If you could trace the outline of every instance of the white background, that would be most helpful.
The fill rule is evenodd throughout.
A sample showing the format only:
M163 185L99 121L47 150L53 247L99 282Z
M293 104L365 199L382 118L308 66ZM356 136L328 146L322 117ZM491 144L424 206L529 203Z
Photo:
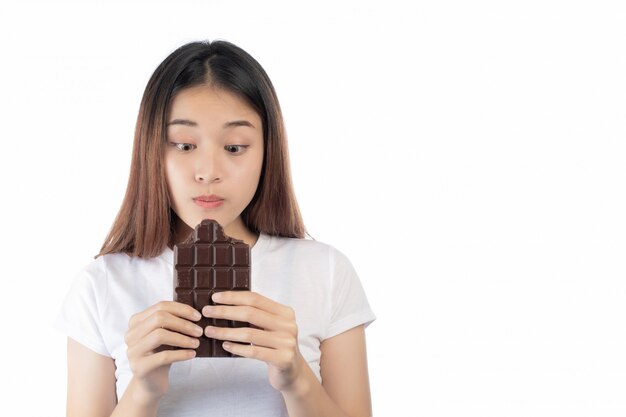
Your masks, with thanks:
M1 289L3 409L25 416L64 416L66 367L64 337L52 329L53 320L75 274L97 253L121 203L127 180L134 125L143 88L158 63L183 42L201 39L226 39L246 49L267 69L280 97L288 130L296 191L308 229L316 239L333 244L349 256L361 277L378 319L367 331L374 414L381 416L626 416L626 192L626 3L615 1L348 1L326 2L218 1L37 2L4 0L0 6L0 174L3 285Z

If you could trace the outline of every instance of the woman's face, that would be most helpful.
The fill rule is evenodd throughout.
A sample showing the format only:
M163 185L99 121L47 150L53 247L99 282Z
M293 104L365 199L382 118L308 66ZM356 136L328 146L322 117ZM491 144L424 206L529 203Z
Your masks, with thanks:
M249 204L257 189L263 162L263 129L260 117L244 100L227 91L208 86L198 86L182 90L174 97L167 123L167 142L164 156L166 172L166 178L172 209L185 224L193 228L203 220L209 218L218 221L230 236L243 239L248 233L239 215Z

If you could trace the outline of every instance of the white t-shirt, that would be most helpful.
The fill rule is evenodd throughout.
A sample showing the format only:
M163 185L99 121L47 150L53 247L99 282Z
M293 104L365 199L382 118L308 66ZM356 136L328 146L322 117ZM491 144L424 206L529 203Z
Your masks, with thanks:
M296 314L300 351L320 381L320 342L362 324L368 325L375 319L357 275L348 259L331 246L313 240L280 238L262 234L251 249L251 289L279 303L292 307ZM124 337L131 316L160 301L173 299L173 251L169 248L155 258L143 259L122 254L110 254L98 258L91 263L77 276L57 318L56 327L68 336L97 353L113 358L116 366L116 388L118 399L122 397L132 377ZM267 376L267 365L261 361L243 358L196 358L173 364L170 371L170 383L168 392L160 404L158 416L174 416L178 417L248 415L274 417L287 415L282 395L269 384Z

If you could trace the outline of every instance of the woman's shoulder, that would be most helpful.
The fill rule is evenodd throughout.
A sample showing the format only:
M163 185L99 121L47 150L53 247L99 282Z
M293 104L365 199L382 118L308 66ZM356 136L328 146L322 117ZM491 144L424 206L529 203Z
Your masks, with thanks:
M266 241L262 243L268 252L278 253L282 253L291 257L300 256L310 259L320 259L320 257L333 261L337 261L342 262L347 261L347 257L338 249L334 246L328 243L310 238L293 238L264 235Z
M262 234L259 240L266 239L268 244L268 247L273 250L290 250L313 251L327 251L333 247L326 243L310 238L295 238L278 236L274 236Z
M166 249L159 256L148 258L143 258L131 256L122 252L105 254L97 257L85 265L82 269L83 274L93 278L116 276L122 273L125 275L130 271L135 271L153 267L165 263L171 263L171 259L168 259L168 250Z

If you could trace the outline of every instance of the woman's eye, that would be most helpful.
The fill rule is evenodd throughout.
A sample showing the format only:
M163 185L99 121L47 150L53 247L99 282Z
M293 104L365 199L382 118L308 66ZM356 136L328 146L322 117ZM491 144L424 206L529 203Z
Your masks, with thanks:
M194 149L195 147L195 145L188 143L173 143L173 147L174 146L181 151L186 152L188 152Z
M242 145L227 145L223 148L228 152L234 154L238 154L243 152L248 146Z

